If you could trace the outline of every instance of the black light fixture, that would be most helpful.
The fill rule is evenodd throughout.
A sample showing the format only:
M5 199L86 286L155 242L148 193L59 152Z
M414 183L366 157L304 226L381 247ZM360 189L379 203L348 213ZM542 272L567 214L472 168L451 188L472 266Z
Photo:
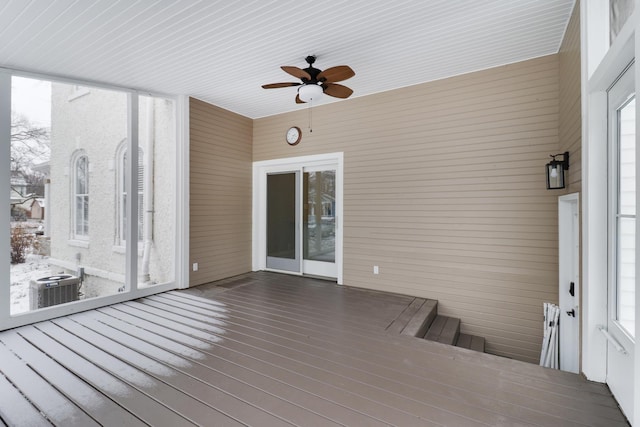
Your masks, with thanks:
M547 189L561 189L565 188L565 171L569 169L569 151L549 156L553 159L546 165L546 175ZM557 156L562 156L562 160L556 160Z

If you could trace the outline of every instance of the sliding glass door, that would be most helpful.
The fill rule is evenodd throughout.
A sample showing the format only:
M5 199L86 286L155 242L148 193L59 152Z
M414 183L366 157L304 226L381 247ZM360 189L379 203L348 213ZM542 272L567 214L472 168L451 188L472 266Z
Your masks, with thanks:
M267 257L266 266L270 269L296 272L300 272L300 239L299 226L300 220L299 197L299 179L300 173L296 172L274 173L267 175Z
M608 92L610 180L609 185L609 279L608 283L609 299L607 330L607 383L627 416L633 420L633 376L629 374L633 371L635 347L636 237L636 124L634 70L633 64L620 77Z
M3 184L9 197L9 207L0 217L5 231L0 236L3 253L0 268L4 288L0 289L0 327L6 328L59 315L176 287L176 145L176 105L173 99L148 95L143 96L125 89L100 87L0 70L0 137L1 165L8 173Z
M304 168L303 179L303 222L303 271L307 274L329 277L336 277L335 251L336 247L336 217L335 213L336 207L336 173L335 169L322 168Z
M260 162L254 165L257 180L254 189L254 201L256 220L254 227L254 269L259 270L263 269L332 278L341 283L342 240L340 227L338 222L341 210L341 152L330 155L309 156L302 158Z

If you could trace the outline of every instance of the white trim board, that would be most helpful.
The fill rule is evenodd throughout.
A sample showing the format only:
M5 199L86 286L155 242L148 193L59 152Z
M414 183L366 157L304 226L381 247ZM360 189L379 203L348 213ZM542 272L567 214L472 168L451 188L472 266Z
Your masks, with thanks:
M606 325L609 316L608 309L607 268L608 252L607 213L609 172L607 165L608 136L607 121L607 92L629 63L640 54L640 9L636 0L636 9L611 45L605 42L605 31L608 12L602 15L602 2L581 1L581 6L582 130L582 249L582 313L582 371L589 380L603 382L607 381L607 342L605 337L598 329L598 325ZM633 383L633 401L630 422L640 427L640 351L634 354L633 372L627 372ZM636 330L640 330L640 292L636 292L635 318ZM636 67L635 84L636 95L640 78L640 67ZM640 109L636 109L636 129L640 119ZM640 251L636 251L636 266L640 264ZM636 233L636 248L640 243L640 233ZM640 196L640 185L637 181L636 197ZM636 275L636 290L640 282L640 275ZM640 137L640 133L636 131L636 146ZM636 155L640 161L640 149Z
M579 357L580 349L579 324L581 315L580 304L580 275L579 246L580 242L579 229L579 192L558 197L558 244L559 255L558 259L559 271L559 305L561 309L560 317L565 320L560 320L560 370L579 373ZM574 285L574 296L570 295L569 291L572 281ZM573 309L575 313L573 319L567 314Z
M607 144L602 142L607 140L607 90L633 58L634 54L635 33L633 29L640 13L636 10L611 46L606 52L601 40L603 31L600 10L596 3L582 1L581 6L582 96L582 177L583 181L582 204L582 236L583 240L582 263L582 370L585 376L592 381L605 382L607 361L606 356L607 342L596 326L607 323L607 303L608 299L607 284L608 273L607 266L607 217L608 189Z

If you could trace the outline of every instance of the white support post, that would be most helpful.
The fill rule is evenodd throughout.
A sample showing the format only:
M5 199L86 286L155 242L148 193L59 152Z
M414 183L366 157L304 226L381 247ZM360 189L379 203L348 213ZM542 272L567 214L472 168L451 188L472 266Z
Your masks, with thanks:
M128 126L127 169L124 171L126 180L127 203L125 207L127 222L127 226L125 231L126 239L126 279L125 290L135 292L138 288L138 266L137 262L138 258L137 254L138 248L138 223L137 219L138 193L138 181L137 177L138 165L138 150L139 128L138 120L139 110L139 98L137 93L128 93Z
M640 333L640 275L636 273L635 311L635 337L634 359L633 390L634 395L633 402L633 410L634 416L632 422L633 425L640 426L640 348L638 348ZM636 0L635 8L635 12L629 19L633 20L633 28L635 28L634 38L636 63L635 68L636 119L635 124L636 147L638 147L640 142L640 134L639 130L640 118L640 108L638 108L638 89L640 85L640 65L637 60L640 56L640 0ZM640 174L636 174L636 200L640 194ZM636 272L640 263L640 251L636 251ZM636 165L640 165L640 150L636 150ZM640 247L640 233L636 232L636 248Z
M11 74L4 71L0 70L0 172L0 194L4 194L5 202L1 204L0 213L0 255L0 324L4 324L10 317L10 213L10 178L11 124Z
M606 381L606 340L597 328L597 324L606 324L607 314L607 201L607 108L607 97L605 88L595 93L590 86L592 76L608 49L608 21L604 22L601 16L608 16L608 2L593 2L581 1L581 84L582 106L582 246L582 339L581 370L588 379L601 382Z
M190 190L190 170L189 166L190 158L189 108L189 96L178 96L176 103L176 133L177 143L176 155L177 159L176 164L176 197L177 201L176 218L176 241L177 243L175 261L175 278L178 289L185 289L189 287L190 281L190 255L189 251L190 215L190 210L189 206L190 202L189 194Z
M585 123L586 131L583 135L583 171L589 171L583 175L583 196L582 200L583 220L583 290L582 297L583 317L582 340L582 371L588 379L601 382L606 381L606 340L597 328L597 324L607 324L607 284L608 280L607 265L608 254L607 221L607 188L608 176L606 160L607 156L607 144L601 141L607 141L606 107L607 103L606 91L589 94L582 102L588 103L590 117L603 117L605 120L591 120Z

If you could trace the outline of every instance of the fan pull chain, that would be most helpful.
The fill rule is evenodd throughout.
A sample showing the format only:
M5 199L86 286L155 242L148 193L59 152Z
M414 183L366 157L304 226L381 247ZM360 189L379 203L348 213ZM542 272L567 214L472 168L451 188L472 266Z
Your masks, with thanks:
M310 100L309 107L309 130L311 134L312 132L312 100Z

